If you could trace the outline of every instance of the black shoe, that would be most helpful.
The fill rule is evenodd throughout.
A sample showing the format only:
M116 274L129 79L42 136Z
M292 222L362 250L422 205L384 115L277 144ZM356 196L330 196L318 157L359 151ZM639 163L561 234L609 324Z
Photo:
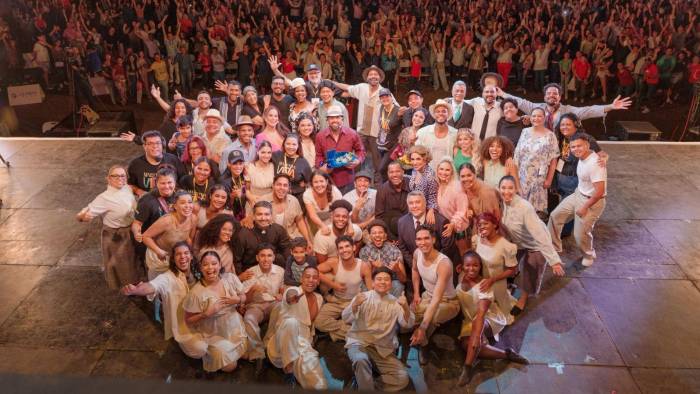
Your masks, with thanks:
M475 373L474 367L465 364L462 367L460 375L458 379L457 385L461 387L468 385L472 379Z
M506 350L505 348L506 358L508 360L519 364L528 365L529 361L524 357L515 352L512 348L508 348Z
M419 347L417 348L418 352L418 360L420 365L427 365L428 363L428 355L426 349L423 348L423 347Z
M260 379L264 371L265 367L265 360L264 358L260 358L255 360L255 370L254 375L255 373L255 379L258 380Z
M293 389L295 389L298 383L293 373L285 373L284 378L284 382L288 385Z
M516 306L515 306L511 309L510 314L515 317L522 313L523 311L520 307Z

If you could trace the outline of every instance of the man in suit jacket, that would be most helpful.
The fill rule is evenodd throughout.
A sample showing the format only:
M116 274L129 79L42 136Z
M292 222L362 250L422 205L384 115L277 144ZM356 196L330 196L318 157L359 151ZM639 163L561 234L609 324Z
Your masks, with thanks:
M464 101L466 95L467 87L466 83L458 79L453 85L452 90L452 97L445 99L452 107L452 115L448 121L448 125L449 125L457 129L464 128L471 128L474 115L474 109L471 105Z
M398 222L398 246L402 253L404 259L404 263L408 262L409 268L413 258L413 254L416 248L416 228L421 225L427 225L426 221L427 207L425 195L418 191L411 191L407 197L408 213L402 216ZM435 222L430 228L437 234L435 248L439 251L453 260L458 255L453 236L447 237L440 236L449 222L450 221L435 210Z

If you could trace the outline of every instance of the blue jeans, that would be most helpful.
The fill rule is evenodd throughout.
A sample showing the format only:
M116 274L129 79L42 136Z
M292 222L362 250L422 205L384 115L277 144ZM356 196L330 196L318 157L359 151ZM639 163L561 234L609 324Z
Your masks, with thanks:
M560 197L560 201L564 200L565 198L574 193L578 185L578 179L576 175L570 176L564 175L558 172L556 174L557 187L557 191ZM573 231L574 223L573 219L565 224L562 230L562 236L569 236Z

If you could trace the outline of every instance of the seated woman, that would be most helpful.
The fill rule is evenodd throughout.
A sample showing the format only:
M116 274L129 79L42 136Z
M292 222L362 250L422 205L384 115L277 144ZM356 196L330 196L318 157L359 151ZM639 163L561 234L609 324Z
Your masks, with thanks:
M185 312L185 321L190 330L200 335L208 346L206 352L202 357L204 370L208 372L215 372L221 370L225 372L231 372L236 369L238 360L246 354L248 349L248 340L244 324L241 316L236 309L246 301L242 283L234 273L223 273L219 256L216 252L210 251L203 254L199 264L201 279L192 288L183 302L183 308Z
M211 176L213 168L209 161L206 157L200 157L193 162L194 167L193 174L189 175L185 175L180 179L179 184L180 187L191 195L194 203L200 205L204 203L209 193L210 189L215 184L215 179Z
M219 255L223 272L235 274L233 251L230 244L231 239L241 226L232 215L221 214L212 219L203 227L198 236L196 247L197 254L201 257L207 252L213 250Z
M481 162L478 175L489 187L498 188L498 183L503 176L508 175L512 176L518 179L518 169L513 160L514 148L513 144L507 138L500 136L493 136L485 139L481 144L479 157Z
M134 296L158 297L162 300L164 316L164 340L174 338L184 353L190 358L201 359L207 351L208 345L201 336L193 332L185 322L184 317L183 303L190 289L196 282L193 271L193 255L191 247L183 240L174 245L171 253L173 257L170 261L168 271L159 275L149 282L142 282L136 285L128 284L121 289L123 295Z
M194 174L194 162L201 157L206 158L210 165L212 170L211 177L218 179L220 175L217 164L212 160L207 158L208 152L205 141L201 137L194 135L185 143L185 149L181 157L181 160L186 170L187 174L192 175Z
M268 142L271 146L272 150L275 152L281 151L284 138L285 138L289 131L285 125L280 122L279 115L280 114L279 110L276 106L270 105L264 111L261 119L264 119L264 125L261 130L257 135L255 139L255 142L259 149L262 142Z
M272 185L275 173L275 167L272 161L272 145L267 141L263 141L258 147L255 161L251 163L246 163L245 167L246 181L246 197L251 207L264 195L271 193L272 189Z
M482 277L483 264L480 256L476 252L470 251L464 255L461 266L457 268L463 276L457 289L457 296L464 318L459 336L460 344L467 354L458 382L458 386L466 386L474 376L474 367L479 358L490 359L503 359L522 364L529 364L528 360L509 348L502 350L490 345L487 338L498 339L498 335L507 324L505 315L495 306L493 290L482 290L487 280Z
M506 318L506 324L511 324L514 319L510 312L515 304L515 300L508 291L506 279L515 275L518 264L516 258L517 247L502 236L499 228L500 224L498 218L491 213L487 212L477 215L476 224L477 234L475 244L475 250L482 257L484 264L483 274L485 279L479 289L485 292L493 289L496 308L500 310Z
M161 217L143 233L143 243L147 248L145 256L145 261L148 271L148 278L151 280L161 273L166 272L169 266L168 260L169 258L169 252L175 243L185 241L191 245L196 228L196 220L193 214L193 205L191 195L184 191L177 191L174 196L173 211Z
M455 234L455 241L459 249L460 255L464 254L468 247L465 230L467 229L469 223L468 216L469 207L468 198L462 190L455 176L456 172L452 160L448 158L444 158L440 162L437 167L438 193L437 197L438 207L438 212L449 220L449 224L442 232L442 237L451 237Z
M329 235L331 231L330 225L331 221L331 217L329 208L332 202L342 199L342 194L333 184L328 174L320 171L316 171L312 174L311 181L311 187L306 190L303 194L303 201L305 205L306 214L308 218L312 233L319 231L324 235Z
M300 136L296 134L288 134L283 141L283 150L279 152L273 152L272 159L275 170L275 176L282 174L286 175L291 179L290 190L290 194L297 198L300 204L303 204L302 196L308 185L310 184L312 171L309 163L303 156Z
M415 145L409 149L409 156L413 170L409 182L409 187L411 191L419 191L425 195L427 207L426 222L431 225L435 223L435 214L438 207L437 199L438 187L438 182L434 171L430 165L431 157L430 151L427 147L420 145Z

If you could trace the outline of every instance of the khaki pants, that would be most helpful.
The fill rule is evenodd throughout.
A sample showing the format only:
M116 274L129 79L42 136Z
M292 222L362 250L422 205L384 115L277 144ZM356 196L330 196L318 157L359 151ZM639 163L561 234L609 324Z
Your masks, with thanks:
M380 355L377 351L374 346L362 346L357 344L350 346L347 350L347 354L352 363L353 371L360 391L370 391L379 390L392 392L401 390L407 386L409 382L408 374L404 365L396 357L394 353L384 356ZM375 387L373 375L373 364L379 370L380 376L379 387Z
M351 300L346 300L338 298L333 295L329 295L327 298L326 303L324 303L319 311L314 323L316 329L319 331L328 333L333 341L344 340L348 331L350 326L342 320L341 315L343 310L350 304Z
M593 236L592 232L595 224L603 212L606 204L605 198L601 199L588 209L587 214L582 218L576 215L576 211L589 199L578 190L563 200L551 214L548 223L548 228L551 235L554 248L561 254L562 249L561 232L564 224L574 218L574 236L577 244L584 256L595 259L596 255L593 246Z
M270 317L270 314L273 308L277 304L274 302L264 302L260 303L253 303L246 305L246 309L244 317L244 323L249 342L249 346L248 359L256 359L265 357L265 348L260 333L260 329L259 325Z
M443 297L439 304L431 321L431 323L426 331L425 340L420 346L426 346L430 338L438 326L456 317L460 311L459 303L457 298L449 298ZM415 318L416 324L420 324L429 305L430 305L431 299L427 292L423 292L420 302L415 311Z

